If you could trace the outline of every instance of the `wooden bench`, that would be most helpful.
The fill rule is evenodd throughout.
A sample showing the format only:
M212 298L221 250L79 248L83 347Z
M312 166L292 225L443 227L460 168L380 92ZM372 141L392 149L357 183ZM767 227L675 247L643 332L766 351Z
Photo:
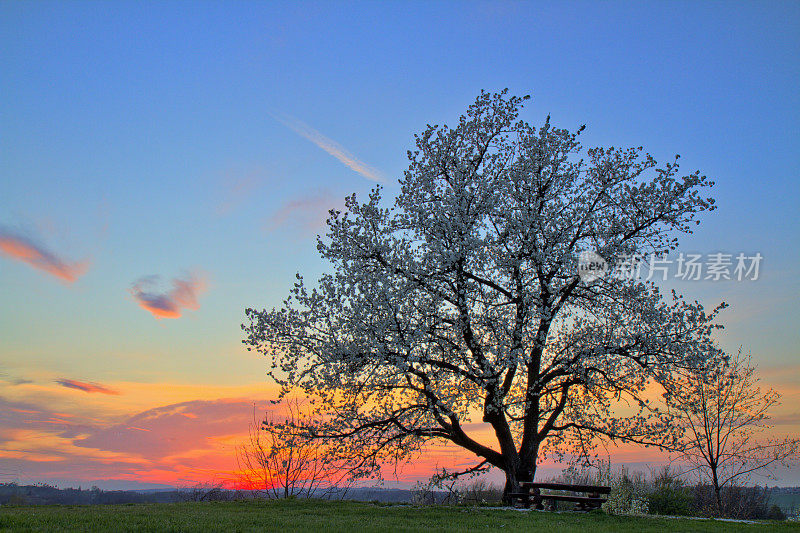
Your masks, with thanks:
M554 508L556 501L576 502L576 510L589 510L599 508L607 499L602 496L611 493L611 488L603 486L577 485L558 483L521 482L522 492L508 494L512 504L516 501L520 501L527 507L533 505L535 509L543 509L543 500L550 500ZM541 489L555 490L576 493L585 493L585 496L558 494L542 494Z

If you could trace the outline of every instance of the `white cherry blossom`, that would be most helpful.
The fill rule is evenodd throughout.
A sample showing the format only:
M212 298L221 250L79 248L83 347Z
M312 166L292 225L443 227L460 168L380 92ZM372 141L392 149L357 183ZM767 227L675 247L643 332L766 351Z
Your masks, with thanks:
M638 257L674 250L679 234L691 232L699 212L714 209L714 200L701 195L701 190L714 184L697 172L679 177L677 159L660 165L640 148L582 148L578 132L555 128L548 118L538 130L518 118L524 99L483 92L454 127L430 126L418 136L394 206L384 204L380 185L363 202L350 195L344 212L332 211L326 236L316 246L331 268L312 289L299 277L283 307L267 310L247 309L246 344L271 360L270 376L287 391L298 389L316 399L326 422L308 435L337 443L338 452L362 475L374 474L383 462L409 459L432 441L447 441L474 453L477 467L491 465L506 473L506 492L517 490L520 481L533 479L538 461L548 454L588 456L602 439L669 445L677 436L667 416L641 399L647 384L660 375L697 364L715 350L711 338L715 313L675 296L667 302L653 283L607 276L584 284L577 275L578 254L590 250L605 258ZM482 442L468 429L473 421L490 424L492 440ZM614 410L623 401L634 408L621 415Z

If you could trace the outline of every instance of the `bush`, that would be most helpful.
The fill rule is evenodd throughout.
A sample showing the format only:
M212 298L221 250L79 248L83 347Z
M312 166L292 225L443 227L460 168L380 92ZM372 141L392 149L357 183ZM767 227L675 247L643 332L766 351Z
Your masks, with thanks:
M219 502L230 501L234 501L242 497L240 491L233 491L225 489L223 483L199 483L187 489L184 489L179 492L181 501L214 501Z
M665 466L661 471L651 472L652 476L650 492L648 496L649 512L654 514L687 516L692 514L694 505L694 499L692 491L678 475L669 466Z
M581 485L611 486L611 492L601 508L609 514L641 515L649 513L649 506L648 495L650 491L646 476L640 472L631 473L624 467L618 470L612 470L610 462L600 461L596 466L583 465L580 469L572 466L564 470L560 476L551 480L558 483ZM563 502L555 502L554 510L565 510L574 508L574 504ZM563 491L548 491L552 493L560 493Z
M769 512L769 493L766 487L727 486L722 488L721 494L722 508L718 509L715 495L712 485L698 485L693 488L694 498L694 512L701 516L717 516L726 518L745 519L767 519Z
M718 517L755 520L762 519L782 520L786 518L779 506L770 504L770 493L766 487L736 485L723 487L721 492L722 508L718 507L713 487L706 484L688 485L678 472L666 466L659 470L651 470L648 477L640 472L629 472L626 468L612 469L609 462L601 462L599 466L578 468L570 467L551 481L570 484L610 486L612 490L602 508L609 514L624 514L637 515L650 513L664 515ZM560 505L556 509L568 509Z
M646 481L643 475L637 472L631 476L624 467L619 474L611 478L611 492L602 507L608 514L641 515L649 513L648 489Z
M13 494L15 495L11 495L5 503L8 505L27 505L28 503L27 499L23 496L18 494Z
M782 510L778 505L773 504L768 510L766 518L773 520L785 520L786 516Z
M432 505L436 503L436 499L435 494L429 484L418 481L412 489L410 503L413 505Z
M502 501L503 490L500 488L484 479L477 478L458 486L459 500L462 503L471 505L490 504L496 504Z

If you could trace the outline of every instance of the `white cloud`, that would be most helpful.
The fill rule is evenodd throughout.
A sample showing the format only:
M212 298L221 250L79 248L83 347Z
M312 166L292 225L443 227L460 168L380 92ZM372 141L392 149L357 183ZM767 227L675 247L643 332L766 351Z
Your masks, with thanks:
M381 172L356 158L343 147L334 141L308 125L294 118L284 115L278 115L272 114L274 118L303 137L310 141L337 159L348 167L370 180L378 182L386 181Z

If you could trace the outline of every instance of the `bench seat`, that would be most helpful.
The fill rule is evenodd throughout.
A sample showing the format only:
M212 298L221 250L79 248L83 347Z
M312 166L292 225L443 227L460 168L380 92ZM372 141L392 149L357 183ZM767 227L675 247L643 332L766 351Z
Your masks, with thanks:
M554 502L558 501L573 502L577 504L577 509L586 510L598 508L608 500L600 494L610 494L611 487L582 485L573 485L558 483L546 483L524 482L520 484L523 491L507 494L511 502L520 501L527 506L533 505L536 509L543 509L542 501L547 500ZM542 494L540 489L545 489L585 493L589 495L583 496L561 494Z

